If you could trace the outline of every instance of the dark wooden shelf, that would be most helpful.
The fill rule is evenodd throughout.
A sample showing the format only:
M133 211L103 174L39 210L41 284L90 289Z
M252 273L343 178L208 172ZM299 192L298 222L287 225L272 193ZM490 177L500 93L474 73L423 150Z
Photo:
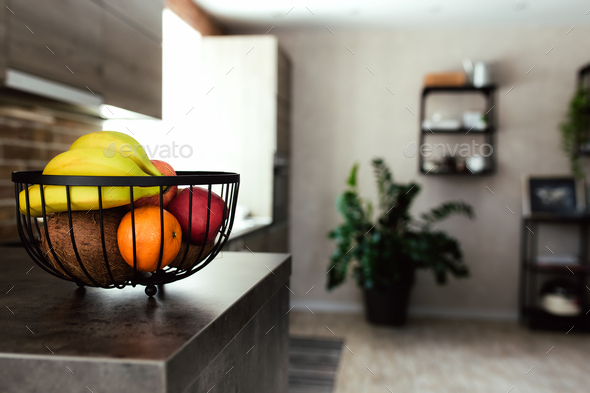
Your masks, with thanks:
M448 171L436 172L432 171L428 172L424 171L421 167L420 172L420 173L428 176L433 175L456 176L484 176L491 175L496 172L495 171L494 169L487 169L480 172L474 173L473 173L468 170L462 172Z
M590 275L590 266L582 264L571 264L567 265L557 264L540 264L532 262L528 262L530 263L525 263L524 268L532 272L544 273L553 274L564 274L572 276L576 274Z
M422 127L422 133L427 134L425 135L432 134L440 134L455 135L459 136L464 135L483 135L494 132L494 127L487 127L484 129L471 129L463 127L455 129L443 129Z
M577 224L586 223L590 223L590 212L584 211L586 212L580 212L563 214L555 213L536 213L529 215L523 217L524 220L529 221L543 222L566 223Z
M534 329L538 329L558 331L565 333L573 334L581 332L586 332L590 331L590 313L586 314L588 306L583 306L581 314L574 316L560 316L549 313L538 307L528 307L523 310L523 316L529 328Z
M468 92L473 92L485 94L489 94L496 89L496 85L490 85L483 87L477 87L470 85L465 85L461 86L427 86L423 88L422 94L424 95L435 92L450 92L448 93L461 92L463 93Z

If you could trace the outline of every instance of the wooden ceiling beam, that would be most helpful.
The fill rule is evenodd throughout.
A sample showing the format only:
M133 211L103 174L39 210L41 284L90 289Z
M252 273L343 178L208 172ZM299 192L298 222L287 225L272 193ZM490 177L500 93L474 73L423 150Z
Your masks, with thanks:
M197 30L202 36L223 35L227 32L225 26L218 21L191 0L166 0L166 7L175 13L188 24Z

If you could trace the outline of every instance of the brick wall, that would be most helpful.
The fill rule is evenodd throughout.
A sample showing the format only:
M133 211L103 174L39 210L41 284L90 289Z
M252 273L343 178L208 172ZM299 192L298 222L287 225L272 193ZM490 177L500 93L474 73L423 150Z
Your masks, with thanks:
M14 185L11 180L12 171L29 170L42 170L47 162L58 154L68 149L72 142L82 135L102 129L102 123L99 119L44 109L30 109L11 106L0 106L0 242L10 241L19 238L16 230Z

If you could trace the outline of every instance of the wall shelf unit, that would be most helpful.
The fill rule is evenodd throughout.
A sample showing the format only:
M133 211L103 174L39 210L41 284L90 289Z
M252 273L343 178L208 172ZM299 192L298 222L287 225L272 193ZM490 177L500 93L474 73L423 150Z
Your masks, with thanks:
M566 332L570 330L590 332L590 304L589 297L590 291L585 287L590 286L590 264L587 244L590 226L590 213L571 215L559 215L531 216L522 218L521 239L520 282L519 287L519 318L522 323L532 329L556 330ZM549 224L554 225L575 226L578 230L579 239L578 243L577 258L571 263L539 263L539 247L538 240L541 227ZM577 315L571 316L561 316L550 313L543 309L541 302L540 289L545 282L555 278L563 278L574 283L576 296L580 299L581 312Z
M418 149L426 143L426 139L435 135L442 135L455 138L460 142L460 137L483 137L484 143L494 147L494 136L496 128L496 110L494 108L494 96L496 89L496 85L491 85L482 87L467 86L432 86L424 87L422 91L420 106L420 118L419 122L420 130L420 141ZM487 120L487 126L484 128L466 127L462 125L456 128L451 128L429 127L423 124L426 117L426 98L432 94L442 94L481 94L485 99L485 116ZM467 164L458 166L456 157L449 157L438 163L431 160L425 160L425 157L418 150L419 164L419 172L423 174L434 175L460 175L475 176L490 175L495 172L495 162L493 154L486 159L486 166L478 171L471 170ZM427 161L433 161L428 165Z

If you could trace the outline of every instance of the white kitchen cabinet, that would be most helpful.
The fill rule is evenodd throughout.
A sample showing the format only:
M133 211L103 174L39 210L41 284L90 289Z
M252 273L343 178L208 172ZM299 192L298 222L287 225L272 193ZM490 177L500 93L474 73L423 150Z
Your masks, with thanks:
M201 82L198 125L195 129L196 139L196 165L200 168L224 168L241 174L240 197L239 203L249 209L253 216L287 220L289 141L290 111L290 61L279 47L277 38L272 36L220 36L216 37L203 37L201 45ZM273 207L280 205L284 212L273 214ZM280 196L281 200L273 200L273 195ZM281 192L277 192L276 187L282 187Z

